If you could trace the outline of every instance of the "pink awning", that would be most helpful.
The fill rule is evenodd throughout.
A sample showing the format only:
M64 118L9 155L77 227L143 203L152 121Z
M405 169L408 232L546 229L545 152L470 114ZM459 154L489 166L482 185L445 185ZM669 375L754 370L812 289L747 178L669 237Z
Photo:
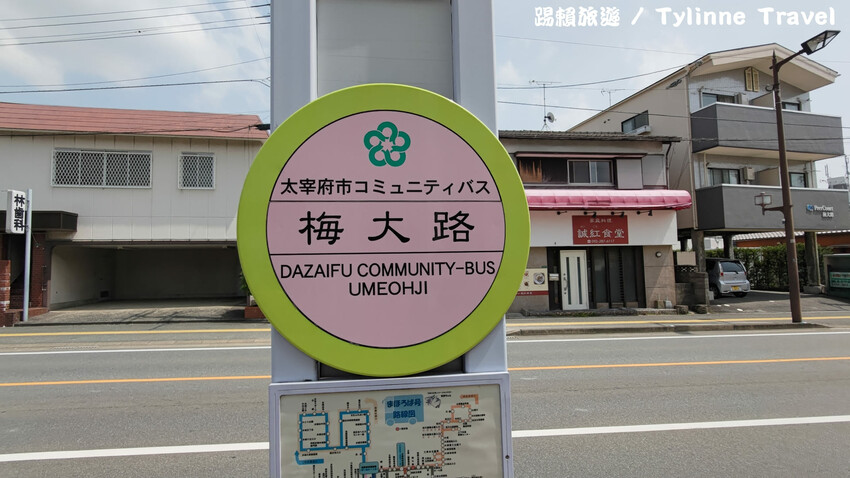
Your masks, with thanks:
M686 209L692 206L691 196L687 191L681 190L605 190L583 189L525 189L529 210L639 210L643 209L652 210L670 209L675 210Z

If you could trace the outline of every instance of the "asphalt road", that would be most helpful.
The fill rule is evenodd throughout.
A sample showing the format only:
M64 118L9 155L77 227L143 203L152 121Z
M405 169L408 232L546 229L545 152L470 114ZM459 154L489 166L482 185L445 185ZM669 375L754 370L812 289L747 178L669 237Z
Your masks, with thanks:
M514 466L517 477L701 476L830 477L850 475L850 329L813 329L791 331L559 336L508 338L512 387ZM19 328L0 332L0 477L80 476L93 477L150 477L267 476L269 342L266 324L180 324ZM95 457L102 449L118 450L125 456ZM80 451L59 459L47 452ZM214 444L226 444L221 451L211 451Z

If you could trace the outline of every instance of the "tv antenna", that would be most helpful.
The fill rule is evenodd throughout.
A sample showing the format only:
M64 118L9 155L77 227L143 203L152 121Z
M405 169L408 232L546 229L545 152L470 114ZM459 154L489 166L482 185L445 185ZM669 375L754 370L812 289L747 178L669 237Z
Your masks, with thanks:
M611 96L613 92L621 91L625 91L627 89L607 89L603 88L602 90L601 88L601 94L604 95L608 94L609 104L609 108L612 104L612 96Z
M543 110L544 108L543 124L541 130L546 130L550 129L548 125L550 123L554 123L555 117L553 113L546 111L546 86L551 85L558 83L559 82L545 81L531 80L530 84L538 85L542 86L543 90Z

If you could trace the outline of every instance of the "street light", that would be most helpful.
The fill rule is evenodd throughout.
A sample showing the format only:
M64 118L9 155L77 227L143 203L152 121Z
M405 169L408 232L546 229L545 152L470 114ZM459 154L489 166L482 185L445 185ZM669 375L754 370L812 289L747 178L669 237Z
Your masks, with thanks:
M773 81L772 89L774 96L777 130L780 177L780 182L782 193L782 204L781 208L785 221L786 253L788 272L790 306L792 318L792 323L802 323L800 292L796 247L788 169L780 88L779 71L781 67L802 53L809 55L825 47L840 32L836 30L827 30L801 44L801 50L778 62L774 51L772 59Z

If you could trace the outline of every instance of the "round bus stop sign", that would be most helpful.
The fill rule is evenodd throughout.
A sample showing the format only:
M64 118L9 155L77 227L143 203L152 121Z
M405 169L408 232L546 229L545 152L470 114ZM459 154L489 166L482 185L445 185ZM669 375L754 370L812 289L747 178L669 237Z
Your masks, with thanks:
M383 84L358 86L331 93L303 107L277 128L257 155L245 181L238 212L238 249L243 271L251 291L269 321L292 344L317 361L348 372L372 376L404 376L428 370L455 359L479 343L500 320L514 298L526 265L529 241L529 215L523 187L511 159L493 133L468 111L442 96L413 87Z

